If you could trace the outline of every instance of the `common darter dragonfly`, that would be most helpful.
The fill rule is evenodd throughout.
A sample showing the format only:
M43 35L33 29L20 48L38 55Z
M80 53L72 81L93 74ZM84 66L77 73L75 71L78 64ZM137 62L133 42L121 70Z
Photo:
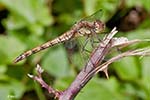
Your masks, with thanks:
M98 10L98 11L94 13L90 16L86 17L73 25L70 29L70 30L67 31L61 35L56 38L45 43L32 49L25 52L18 56L14 61L16 63L26 58L27 57L40 51L55 45L59 43L62 43L77 37L84 36L90 37L90 36L98 34L96 33L101 33L105 28L105 24L101 21L99 19L102 13L102 10Z

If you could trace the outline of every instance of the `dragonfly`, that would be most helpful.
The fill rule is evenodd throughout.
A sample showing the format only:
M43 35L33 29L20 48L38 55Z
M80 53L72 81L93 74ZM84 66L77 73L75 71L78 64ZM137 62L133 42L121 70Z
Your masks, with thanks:
M34 48L23 53L17 57L14 61L16 63L26 58L31 55L36 53L45 49L53 46L57 44L65 42L74 38L80 37L81 36L85 36L89 37L98 33L99 33L103 32L105 28L105 24L100 20L99 19L102 13L102 10L101 9L97 11L91 15L82 19L74 24L70 29L70 30L67 31L61 35L52 40L49 41L41 45Z

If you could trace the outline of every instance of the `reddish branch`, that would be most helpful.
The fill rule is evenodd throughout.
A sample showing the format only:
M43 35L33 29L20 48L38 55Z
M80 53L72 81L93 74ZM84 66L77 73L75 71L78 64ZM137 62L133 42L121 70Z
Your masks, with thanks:
M105 56L109 51L111 47L111 40L113 37L117 32L114 27L114 31L113 29L110 34L109 33L94 51L93 51L89 60L77 76L75 80L72 83L68 89L67 89L60 95L59 100L73 100L74 98L79 92L86 84L89 80L93 77L94 73L90 75L90 76L85 79L85 78L91 71L95 69L98 65L99 64L103 61Z
M86 64L77 76L76 78L66 90L62 91L57 91L51 87L46 84L43 80L41 76L41 73L44 71L39 67L41 66L37 65L37 69L36 69L38 73L37 73L38 75L37 76L29 75L28 76L39 82L42 86L42 87L46 88L49 92L49 93L53 93L57 99L62 100L73 100L80 91L87 83L97 72L101 71L105 72L106 76L108 77L107 71L108 67L108 65L117 60L127 56L140 55L150 55L150 49L141 49L129 51L123 53L117 56L112 58L106 62L102 64L101 63L104 59L105 57L111 49L112 48L118 46L121 48L128 45L139 42L141 41L137 39L136 40L128 41L128 39L123 37L119 38L113 38L113 37L117 32L115 27L108 35L106 35L102 41L96 49L92 52L90 57L87 63Z
M55 95L55 98L58 98L61 93L62 92L57 91L50 86L46 83L45 82L42 78L42 75L40 74L42 74L44 70L40 67L41 66L37 64L36 68L37 76L34 76L30 74L28 74L29 77L34 79L35 80L40 83L43 88L47 89L49 93L51 93Z

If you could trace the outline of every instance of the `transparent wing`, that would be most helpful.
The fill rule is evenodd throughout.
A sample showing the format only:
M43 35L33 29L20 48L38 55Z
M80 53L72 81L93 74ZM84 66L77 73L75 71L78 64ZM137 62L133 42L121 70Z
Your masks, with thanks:
M103 13L102 9L100 9L94 13L93 14L82 19L80 20L92 21L96 20L100 20L100 16L101 17Z

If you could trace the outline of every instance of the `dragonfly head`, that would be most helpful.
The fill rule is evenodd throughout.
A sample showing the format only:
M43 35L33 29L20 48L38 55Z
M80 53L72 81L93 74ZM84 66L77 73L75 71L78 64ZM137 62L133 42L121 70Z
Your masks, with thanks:
M105 27L105 25L102 21L98 20L97 20L95 21L94 22L94 28L96 33L100 33L100 32L104 31Z

